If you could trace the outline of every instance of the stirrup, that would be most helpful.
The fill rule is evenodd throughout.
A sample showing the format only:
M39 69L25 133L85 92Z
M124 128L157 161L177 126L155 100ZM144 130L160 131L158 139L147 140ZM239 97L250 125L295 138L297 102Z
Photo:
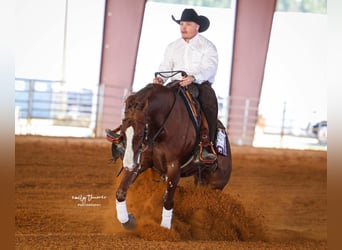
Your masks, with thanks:
M210 158L205 158L201 157L203 156L203 146L201 141L200 143L200 147L199 158L201 162L206 163L210 163L208 164L214 163L217 159L217 155L214 149L212 142L210 143L210 147L211 153L209 152L207 152L208 154L214 156Z

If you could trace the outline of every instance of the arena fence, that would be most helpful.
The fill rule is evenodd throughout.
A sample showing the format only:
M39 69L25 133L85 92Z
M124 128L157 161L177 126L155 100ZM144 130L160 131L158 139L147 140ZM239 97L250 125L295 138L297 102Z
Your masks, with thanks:
M101 137L96 126L101 123L108 124L111 114L102 114L105 97L112 99L115 104L112 108L116 110L116 113L122 115L123 111L123 100L129 94L131 90L122 89L123 96L107 96L101 87L82 88L78 87L70 87L60 81L56 81L37 79L15 78L15 134L20 135L72 136L79 137ZM273 111L271 115L262 112L263 100L252 99L244 97L230 97L226 98L218 97L219 107L219 118L227 128L228 134L234 135L238 134L240 138L252 136L252 143L246 143L255 146L297 148L326 149L327 139L327 131L319 141L317 133L314 129L323 124L314 124L310 121L299 122L294 117L292 111L287 109L286 103L273 104ZM241 116L238 119L231 119L228 114ZM247 144L232 140L232 144Z

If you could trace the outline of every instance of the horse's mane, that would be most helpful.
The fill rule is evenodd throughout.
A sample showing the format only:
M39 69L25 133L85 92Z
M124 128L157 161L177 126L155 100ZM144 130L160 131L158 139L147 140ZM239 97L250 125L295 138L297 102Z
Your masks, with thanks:
M126 100L126 110L131 110L133 109L137 111L143 111L147 106L147 104L150 99L156 92L161 93L169 92L171 90L170 89L162 85L158 84L154 84L150 83L143 88L129 96Z

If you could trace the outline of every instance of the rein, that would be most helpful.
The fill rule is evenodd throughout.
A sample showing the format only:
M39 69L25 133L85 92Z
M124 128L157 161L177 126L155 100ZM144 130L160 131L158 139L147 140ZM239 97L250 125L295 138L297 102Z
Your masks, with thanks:
M172 77L178 74L180 74L184 77L188 76L187 75L187 73L186 72L181 70L176 70L178 71L167 71L155 72L155 76L156 78L159 74L162 77L167 78ZM169 75L163 75L165 74L171 74Z
M149 139L148 147L152 146L157 138L160 134L164 128L169 119L175 105L177 98L178 94L179 96L180 88L178 88L177 93L176 92L175 96L172 106L163 123L156 133L155 134L151 139L150 141Z
M180 91L180 87L179 87L175 96L172 106L163 123L156 133L155 134L151 139L148 144L147 147L151 147L164 128L170 117L172 111L174 107L178 96ZM167 78L175 76L176 74L180 74L184 77L187 76L186 72L184 71L179 70L177 71L167 71L155 72L155 76L156 78L159 74L162 77ZM169 88L176 86L179 82L180 81L176 81L175 83L170 86L170 85L167 87L171 87ZM163 74L171 74L167 76ZM146 148L145 149L146 151Z
M155 141L160 134L161 132L164 128L169 119L172 112L174 108L177 98L178 97L181 90L181 87L179 86L175 95L175 97L171 108L168 114L160 128L158 130L149 142L145 147L140 147L139 151L139 155L144 152L147 148L152 147ZM191 156L188 160L188 161L181 165L180 168L182 169L188 165L194 158L194 156ZM169 87L176 87L179 82L180 81L176 81L176 82L170 85L167 86ZM141 166L140 162L139 165L140 166Z
M176 93L171 107L165 119L160 127L151 139L149 139L147 145L143 143L140 147L138 151L138 157L137 161L139 166L137 171L139 171L140 167L141 167L140 158L141 154L145 151L150 147L152 147L154 143L162 131L165 127L166 123L170 120L170 116L174 108L177 98L180 94L181 88L179 85L179 81L175 81L165 87L171 88L175 88L173 87L179 86ZM156 72L155 75L156 78L159 75L166 78L168 77L172 77L177 74L181 74L183 77L188 75L183 71L165 71L163 72ZM146 135L147 134L148 126L144 120L144 122L136 120L134 120L145 125L145 138L148 139ZM112 142L117 144L121 142L122 138L121 134L119 138L115 138ZM181 167L183 167L187 165L192 159L191 157L188 162ZM115 132L121 129L120 125L115 131ZM172 74L168 76L164 75L164 73L165 73L168 74ZM118 176L121 172L121 170L118 174ZM128 119L127 117L126 120Z
M177 99L177 97L179 94L180 88L178 89L171 107L170 110L167 115L161 126L151 139L149 141L147 145L142 144L139 149L138 152L138 158L136 161L138 167L134 169L136 176L139 173L142 166L141 163L141 154L145 151L150 147L152 147L155 141L160 134L163 129L168 121L173 110ZM145 122L145 137L146 135L147 125ZM118 175L120 174L123 168L123 166L118 174Z

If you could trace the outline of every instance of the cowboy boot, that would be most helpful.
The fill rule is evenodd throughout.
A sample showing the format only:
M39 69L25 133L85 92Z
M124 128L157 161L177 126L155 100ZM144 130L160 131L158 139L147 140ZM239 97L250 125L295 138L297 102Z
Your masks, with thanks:
M117 150L119 154L123 156L125 152L124 142L121 138L120 140L120 135L121 134L115 133L119 131L120 127L117 128L112 130L107 128L106 130L105 128L106 138L107 140L113 144L112 147L112 152L113 154L113 150Z
M209 163L213 162L217 159L217 155L214 153L213 148L213 144L207 140L207 141L203 138L201 138L200 148L200 161L204 162L208 162ZM203 141L206 141L204 144Z
M202 115L202 120L200 132L200 161L210 163L214 162L217 158L217 156L212 143L209 138L209 133L208 124L206 119L204 115L203 117ZM203 115L203 111L202 114Z
M208 147L206 147L202 148L202 157L203 161L215 161L216 159L216 155L210 152L209 151L210 146Z

